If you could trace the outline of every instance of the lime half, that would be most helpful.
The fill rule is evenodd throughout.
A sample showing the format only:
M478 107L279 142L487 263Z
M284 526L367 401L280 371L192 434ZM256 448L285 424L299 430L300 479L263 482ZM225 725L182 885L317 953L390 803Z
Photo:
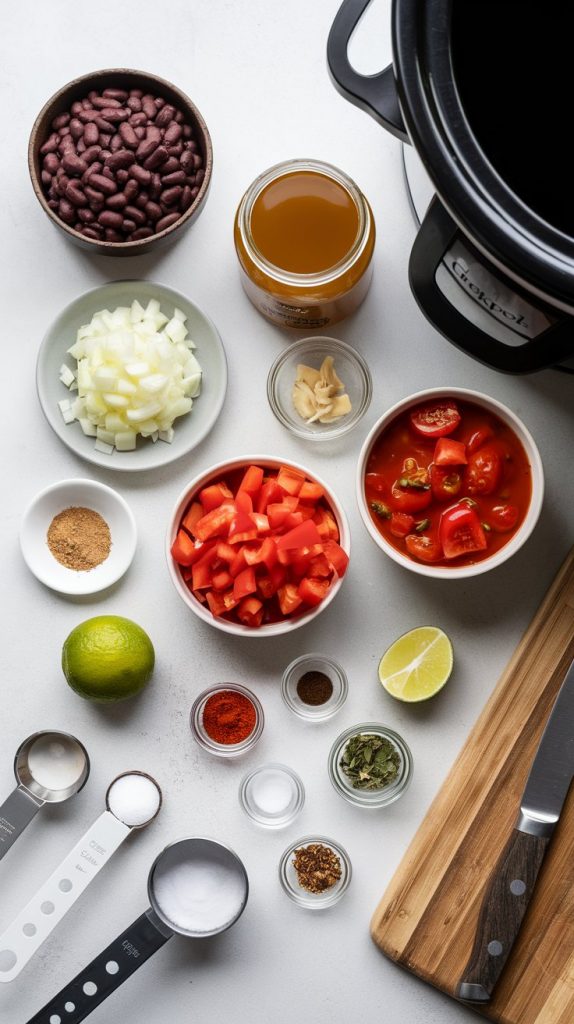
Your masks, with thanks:
M429 626L422 626L407 632L393 643L381 658L378 669L380 682L389 694L399 700L406 702L417 702L427 700L441 690L449 678L453 667L453 652L452 645L447 635L439 627Z

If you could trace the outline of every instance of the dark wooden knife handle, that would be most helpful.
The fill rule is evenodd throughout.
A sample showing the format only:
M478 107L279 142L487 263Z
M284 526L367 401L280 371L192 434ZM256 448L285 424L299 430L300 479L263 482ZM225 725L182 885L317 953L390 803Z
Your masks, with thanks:
M485 1003L490 1000L493 990L501 974L519 931L536 883L538 873L551 837L537 837L515 829L499 859L487 886L482 902L473 949L457 989L457 997L469 1002Z

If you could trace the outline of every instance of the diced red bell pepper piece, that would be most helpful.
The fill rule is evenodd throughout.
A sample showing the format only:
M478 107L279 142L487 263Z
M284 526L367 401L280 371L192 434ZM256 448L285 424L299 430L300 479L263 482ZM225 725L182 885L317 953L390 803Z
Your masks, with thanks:
M246 471L239 487L238 494L242 492L246 492L252 496L258 492L262 486L264 473L263 468L251 464Z
M302 601L311 606L317 606L323 601L329 589L330 585L329 581L306 577L301 580L298 589L298 594Z
M415 523L414 517L407 513L397 512L393 512L390 519L390 531L392 535L398 538L404 538L413 530Z
M233 579L230 573L225 570L220 570L216 572L213 572L212 579L212 585L215 591L222 591L227 589L233 585Z
M270 533L270 526L268 516L262 513L253 512L250 513L250 517L255 525L259 536L263 536Z
M467 464L466 446L463 442L446 437L440 437L436 443L433 459L434 463L439 466L446 465L463 465Z
M292 554L293 558L291 562L291 576L294 581L299 581L304 577L309 574L312 557L309 548L303 548L305 549L292 551L288 550L286 554Z
M261 576L257 578L257 591L264 600L268 600L275 594L277 590L269 576Z
M339 540L339 532L336 521L332 513L327 508L319 507L316 511L314 519L320 534L323 539L331 539L337 541Z
M224 592L222 595L226 611L230 611L237 605L237 601L233 595L233 588L228 589L230 590Z
M329 563L339 577L344 576L349 562L349 557L341 546L335 540L326 540L323 544L324 553Z
M206 597L207 603L212 614L217 617L223 615L227 610L224 599L221 593L219 593L213 590L207 590Z
M263 604L257 597L250 596L244 598L239 605L237 611L237 615L242 623L250 627L257 627L261 624L263 617Z
M286 532L301 524L303 521L303 515L298 509L296 512L292 512L288 513L283 525L283 531L281 532Z
M265 481L255 503L256 512L265 513L269 504L282 502L283 492L277 483L275 479Z
M235 577L233 588L233 595L236 600L240 600L245 597L256 592L257 586L255 571L252 566L248 566Z
M333 570L332 569L324 553L323 552L312 556L309 565L309 576L316 578L323 578L331 576Z
M305 481L305 474L302 472L292 467L281 466L277 476L277 484L288 494L298 496L302 486Z
M229 527L228 537L227 538L230 544L236 544L257 539L257 530L255 524L247 513L239 510L234 516Z
M250 494L246 491L238 491L238 492L235 498L235 505L238 511L244 512L248 514L252 513L253 509L253 502Z
M282 502L280 503L270 503L267 507L267 514L269 523L271 530L275 531L281 529L284 525L287 517L291 511L287 504Z
M197 558L196 548L194 542L185 530L180 529L173 542L171 548L171 554L174 560L181 566L190 566Z
M234 578L244 569L247 567L247 562L245 556L246 547L240 547L233 561L230 563L229 568L230 575Z
M196 537L203 541L216 537L226 536L233 520L236 514L233 504L225 504L217 507L208 512L197 522L195 527Z
M202 505L198 502L193 501L182 520L181 526L185 528L191 536L195 536L195 526L199 519L204 515L204 511Z
M277 549L275 539L271 537L267 537L258 546L251 548L246 546L243 550L246 563L250 565L264 564L270 570L277 561Z
M307 520L294 527L277 539L277 550L300 549L306 547L310 547L316 544L321 544L322 539L316 524L311 520Z
M235 558L237 554L237 549L225 541L219 541L217 544L217 557L228 564L230 564Z
M300 501L317 503L324 495L324 490L318 483L306 480L304 481L298 496Z
M280 609L283 615L291 615L302 603L302 599L299 595L297 586L292 583L287 583L279 588L277 592Z
M315 506L309 505L299 504L297 511L297 514L301 516L303 521L310 520L314 519L315 513Z
M220 506L224 501L233 499L233 494L224 482L222 481L208 486L202 489L199 494L199 499L205 512L207 512Z
M216 548L212 545L203 557L194 564L192 570L192 583L194 591L209 588L212 584L212 574L213 566L217 558Z

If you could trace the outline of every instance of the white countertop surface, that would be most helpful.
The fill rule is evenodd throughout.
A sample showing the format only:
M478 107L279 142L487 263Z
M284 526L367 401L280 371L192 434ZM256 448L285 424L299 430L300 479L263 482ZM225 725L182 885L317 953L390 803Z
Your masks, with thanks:
M147 907L146 880L151 861L166 843L189 834L207 834L233 845L246 864L252 886L248 907L236 927L215 941L172 940L89 1018L97 1022L233 1021L237 1024L346 1024L357 1019L420 1024L452 1024L478 1018L385 961L369 939L369 916L572 541L572 379L550 370L531 378L509 379L474 362L443 340L423 319L408 289L407 262L414 229L402 179L399 143L336 92L327 73L324 47L338 0L193 0L80 2L17 0L4 23L0 48L3 287L6 318L2 337L4 429L0 544L2 655L0 797L13 786L12 757L23 737L47 726L69 730L85 742L92 760L91 779L75 801L41 813L0 865L0 930L6 926L102 809L107 784L120 771L137 767L159 778L166 800L158 821L124 845L15 983L0 988L0 1019L7 1024L23 1023ZM378 230L373 287L360 311L331 332L357 346L370 362L374 380L373 403L359 427L336 445L315 448L286 433L267 408L266 371L289 337L260 317L241 291L232 239L232 221L239 197L255 175L279 160L304 156L319 157L342 167L359 183L374 208ZM46 425L36 399L34 373L37 348L50 321L78 294L108 280L127 276L157 279L189 295L218 324L231 372L226 405L212 435L193 454L154 474L130 475L94 469L64 448ZM359 520L354 494L356 457L366 432L387 406L408 393L433 385L471 386L503 400L522 417L538 441L547 474L546 500L539 526L526 546L502 569L464 583L432 582L402 570L376 548ZM172 80L196 101L212 133L216 165L204 214L176 245L160 254L123 261L91 256L69 245L44 217L29 184L26 162L28 133L39 108L58 87L78 74L109 66L140 67ZM176 596L164 565L164 531L175 499L190 477L222 458L267 450L305 463L333 486L348 512L353 536L351 569L337 601L315 622L287 640L237 641L199 622ZM69 476L92 476L118 489L135 511L140 543L130 572L111 592L75 601L48 591L26 570L18 546L19 517L38 489ZM157 670L142 698L103 710L69 691L60 668L61 644L73 626L91 615L110 612L132 617L148 631L156 648ZM369 813L348 805L331 789L325 762L332 740L345 727L371 718L399 730L414 751L414 782L404 798L385 811ZM194 695L209 683L236 680L253 688L264 704L267 721L262 741L244 762L227 763L205 756L190 738L187 715ZM394 702L377 684L376 665L386 646L410 627L431 622L444 627L455 645L455 672L442 696L418 709ZM278 860L288 843L313 831L332 836L346 847L353 863L353 882L343 901L325 914L310 914L294 906L279 889ZM350 680L349 700L337 717L320 727L303 727L281 703L280 672L292 658L308 650L329 652L345 666ZM237 786L246 769L268 760L287 762L304 777L308 799L298 820L283 831L268 832L251 825L238 805ZM362 70L374 71L389 59L387 2L374 4L352 50Z

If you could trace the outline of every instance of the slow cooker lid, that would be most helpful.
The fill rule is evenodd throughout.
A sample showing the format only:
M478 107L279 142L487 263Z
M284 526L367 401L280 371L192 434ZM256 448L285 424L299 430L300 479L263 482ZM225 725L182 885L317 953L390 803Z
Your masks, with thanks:
M497 12L516 10L518 20L525 5L517 0L481 0L479 5L462 0L395 0L393 11L394 54L403 114L409 133L446 208L479 249L517 281L536 291L541 297L571 313L574 303L574 238L551 223L518 194L519 174L507 181L496 167L508 170L500 153L487 152L489 137L487 126L488 108L481 124L479 96L473 110L469 103L468 84L456 69L478 53L484 58L484 75L493 78L489 63L489 32L497 30ZM525 58L522 66L518 55L509 65L516 74L532 75L532 64ZM463 4L465 18L479 17L474 35L474 52L472 24L467 32L459 31ZM539 125L533 144L545 145L543 126ZM485 88L485 107L496 100ZM466 87L468 111L462 102ZM524 145L524 161L528 160L528 146ZM553 95L547 102L562 102ZM509 147L517 142L509 134ZM548 81L543 81L540 89L548 88Z

